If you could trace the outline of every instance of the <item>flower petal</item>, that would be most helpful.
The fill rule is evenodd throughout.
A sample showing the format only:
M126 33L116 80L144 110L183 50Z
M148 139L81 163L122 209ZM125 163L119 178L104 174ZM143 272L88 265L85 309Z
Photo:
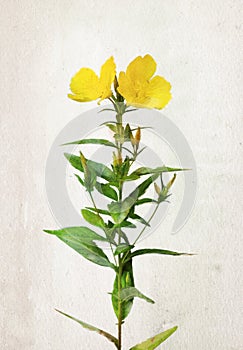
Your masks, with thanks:
M155 76L149 83L146 93L146 96L149 97L150 102L149 103L148 107L152 108L161 109L171 100L172 96L170 91L171 87L171 84L162 77L160 76Z
M101 93L99 97L101 98L101 100L111 97L112 93L111 89L111 85L113 82L115 77L116 71L116 67L113 56L111 57L102 65L100 73L100 80L99 78L100 85L100 89Z
M141 81L148 80L152 77L156 70L156 63L152 57L152 56L148 54L143 57L139 56L132 61L128 66L126 72L127 77L133 80Z
M97 76L93 70L89 68L81 68L77 74L71 79L70 88L74 95L67 95L74 100L81 102L85 102L95 100L100 97L101 93L99 80Z

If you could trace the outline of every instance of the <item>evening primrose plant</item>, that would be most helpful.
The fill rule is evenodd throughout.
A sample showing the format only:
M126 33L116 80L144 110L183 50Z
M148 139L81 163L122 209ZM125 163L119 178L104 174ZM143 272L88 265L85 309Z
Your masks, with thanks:
M184 169L174 168L160 165L155 168L149 168L145 166L134 169L135 162L145 149L141 147L141 141L143 126L133 127L128 123L124 126L123 118L124 114L129 113L139 108L162 109L171 99L171 85L163 77L155 75L156 63L152 57L148 54L143 57L139 56L130 63L125 72L121 72L117 75L113 56L102 65L99 77L91 68L81 68L71 80L69 98L80 103L98 100L99 105L102 100L110 101L110 107L104 109L114 114L115 118L106 122L105 126L110 129L114 137L110 140L97 138L80 140L68 143L80 145L80 155L65 154L66 158L77 171L76 177L82 187L86 190L92 205L81 210L82 217L92 228L86 226L70 227L57 230L43 230L48 233L56 236L82 256L93 263L114 270L114 276L113 289L111 293L111 302L117 321L117 337L111 334L65 313L57 310L60 313L77 322L86 329L96 332L108 339L118 350L122 350L122 327L133 306L134 298L139 298L153 304L155 302L136 288L133 270L133 261L138 256L149 254L158 254L174 256L191 255L163 249L136 249L137 242L150 227L160 205L169 199L171 187L176 178L176 173ZM102 145L111 151L110 156L111 162L109 166L87 158L83 149L85 144L93 144ZM130 350L154 350L177 330L175 326L131 347ZM138 214L137 208L146 204L153 206L152 215L147 219ZM109 204L100 208L95 201L95 192L109 200ZM139 227L139 231L133 236L128 238L127 230ZM165 184L163 180L163 173L172 173L171 179ZM128 182L133 188L129 194L125 194L124 188ZM147 190L154 185L154 197L147 195ZM104 253L104 243L110 248Z

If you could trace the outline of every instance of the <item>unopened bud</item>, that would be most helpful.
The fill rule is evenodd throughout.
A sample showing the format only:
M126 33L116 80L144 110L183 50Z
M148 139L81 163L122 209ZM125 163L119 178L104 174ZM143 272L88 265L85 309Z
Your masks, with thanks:
M159 186L155 183L154 182L154 187L157 194L160 195L161 194L161 190Z
M130 136L130 140L133 146L136 146L137 144L137 142L132 133L131 131Z
M136 138L137 143L139 143L141 138L141 130L139 126L138 128L135 135L135 140Z
M168 191L173 184L176 178L176 174L174 174L173 178L168 182L166 186L166 187Z
M80 152L80 158L83 169L86 170L87 168L86 158L84 156L82 152Z

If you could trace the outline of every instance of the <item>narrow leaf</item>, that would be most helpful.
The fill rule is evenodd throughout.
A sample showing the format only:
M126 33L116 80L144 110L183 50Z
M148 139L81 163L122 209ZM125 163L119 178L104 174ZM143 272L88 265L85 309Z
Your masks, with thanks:
M139 291L134 287L130 287L122 289L120 296L120 298L122 302L130 300L136 297L143 299L150 303L154 304L155 302L151 299L147 297Z
M58 230L44 230L44 232L55 235L59 237L66 237L66 239L71 239L86 243L90 243L93 241L107 241L105 237L103 237L87 227L83 226L77 226L73 227L69 227Z
M72 227L54 231L48 230L44 230L45 232L56 235L57 237L85 258L90 261L96 264L107 267L115 268L115 266L110 262L108 258L105 254L93 241L94 240L107 241L107 239L100 236L91 230L86 227Z
M136 204L135 202L136 206L139 205L145 204L148 203L157 203L157 201L151 198L144 198L137 200Z
M91 160L87 160L87 164L89 164L90 168L91 168L95 171L96 175L108 181L108 182L112 182L116 183L116 178L114 174L111 169L102 164ZM78 156L66 153L65 152L65 156L72 166L82 172L84 171L81 162L80 157Z
M115 345L118 349L118 339L113 336L110 334L98 328L84 322L63 312L59 310L55 309L57 312L80 324L82 327L91 331L97 332L99 334L105 337L110 341L115 344Z
M84 186L84 182L79 175L75 174L74 174L82 186Z
M135 203L137 199L139 194L139 190L137 189L131 193L131 194L122 201L116 202L112 202L112 203L108 205L108 208L114 221L118 224L122 222L127 216L130 210Z
M93 225L98 227L103 228L105 227L105 224L103 220L100 216L95 213L91 211L86 209L82 209L81 212L83 216L84 219L89 223Z
M132 260L130 260L124 264L123 269L121 281L122 288L133 287L134 287L134 281L132 264ZM114 283L112 295L112 303L114 311L118 319L118 302L119 304L118 297L118 277L116 276ZM123 320L127 317L131 310L133 303L133 299L129 299L131 300L125 301L122 304L122 320Z
M125 253L130 250L135 246L131 245L128 245L125 243L123 243L117 246L115 251L114 254L115 256L120 254Z
M107 197L112 199L116 201L118 200L118 196L116 191L108 184L101 184L103 183L96 182L95 189L96 187L97 191Z
M140 216L137 214L133 213L129 213L129 218L134 219L132 220L136 220L146 226L150 226L150 224Z
M189 170L190 169L177 168L173 168L165 166L160 167L154 168L142 167L137 169L130 175L139 175L137 176L152 174L160 174L166 172L173 172Z
M98 144L107 146L115 148L117 148L115 144L105 139L83 139L81 140L70 142L63 144L63 146L67 145L78 144Z
M86 207L86 209L88 209L92 211L97 212L100 214L107 215L111 216L110 212L107 210L96 208L90 207Z
M139 344L134 346L135 347L130 348L130 350L153 350L155 349L168 338L176 331L178 327L176 326L163 332L150 338L143 342Z
M181 253L168 250L158 249L148 249L144 248L146 249L142 249L132 252L130 257L132 258L136 256L148 254L159 254L164 255L179 256L183 256L181 255L187 256L191 256L195 254Z

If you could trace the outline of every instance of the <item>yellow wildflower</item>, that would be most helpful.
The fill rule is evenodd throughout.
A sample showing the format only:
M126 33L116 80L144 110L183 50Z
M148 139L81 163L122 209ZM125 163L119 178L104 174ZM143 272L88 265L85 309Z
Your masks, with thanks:
M163 77L159 76L155 76L152 78L156 70L156 63L152 57L148 54L143 57L139 56L132 61L127 67L126 72L120 72L118 82L118 91L126 100L128 105L132 105L136 107L162 109L170 101L171 97L170 91L171 87L170 83L166 81Z
M68 97L76 101L81 102L86 102L95 100L99 98L102 100L108 98L112 96L111 85L114 80L116 72L116 68L113 57L110 57L102 66L100 72L100 79L92 69L88 68L81 68L74 76L71 80L70 87L73 94L68 94Z

